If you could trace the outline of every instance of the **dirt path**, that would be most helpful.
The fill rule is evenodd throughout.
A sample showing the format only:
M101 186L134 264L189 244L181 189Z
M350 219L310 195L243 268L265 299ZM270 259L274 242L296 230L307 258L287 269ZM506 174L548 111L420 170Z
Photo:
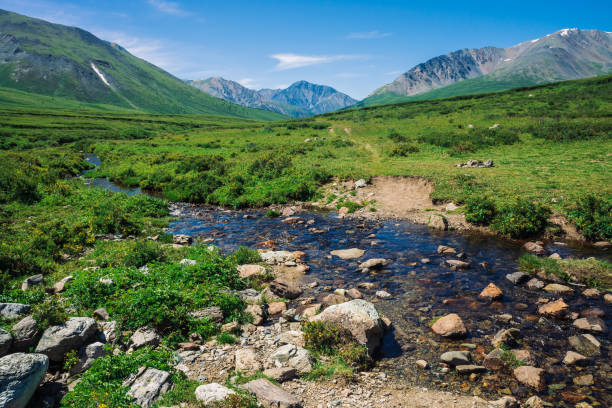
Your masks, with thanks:
M354 190L354 181L343 182L337 181L325 187L326 195L333 194L354 202L369 202L374 203L347 216L373 218L395 218L409 220L416 223L427 224L433 214L441 214L446 218L451 228L464 231L470 231L477 230L484 233L488 232L487 228L482 228L469 224L461 212L456 212L446 205L436 205L430 197L434 190L433 184L428 180L416 177L386 176L378 176L372 178L365 187ZM333 200L330 204L324 204L328 207L335 209L337 200ZM376 155L375 149L364 144L365 149ZM370 207L375 207L376 211L372 212ZM355 190L354 195L348 193Z

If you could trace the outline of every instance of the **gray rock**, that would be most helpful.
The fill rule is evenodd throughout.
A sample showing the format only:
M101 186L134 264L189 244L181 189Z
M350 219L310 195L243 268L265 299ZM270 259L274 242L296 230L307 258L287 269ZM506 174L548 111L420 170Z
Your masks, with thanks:
M8 332L2 329L0 329L0 357L2 357L7 354L11 348L12 342L13 339L11 334Z
M392 261L382 258L373 258L368 260L367 260L362 263L359 265L359 269L366 269L370 270L377 269L381 269Z
M27 314L31 309L29 305L22 304L16 303L0 303L0 317L7 319L14 319L18 318L23 315Z
M178 234L173 236L173 243L177 245L185 245L183 246L189 245L192 243L193 239L192 237L187 235L182 234Z
M105 321L109 319L110 316L105 308L97 308L93 313L94 318Z
M126 395L132 397L134 403L138 404L143 408L149 408L165 393L171 389L172 385L169 372L158 370L153 368L141 367L136 374L132 375L123 382L123 386L130 388Z
M224 401L229 395L235 394L234 391L224 386L217 383L209 383L211 384L202 385L196 388L195 395L197 400L203 402L206 406L215 404L216 403Z
M441 361L442 361L453 366L462 365L468 365L471 361L470 353L467 351L450 351L443 353L440 357Z
M79 317L73 317L63 324L50 327L44 332L36 348L36 352L47 355L52 362L62 362L65 354L69 351L80 347L97 332L98 326L93 318Z
M363 188L367 186L367 184L365 180L364 179L360 179L356 181L354 185L355 189Z
M302 375L311 372L314 360L309 351L308 351L301 347L291 344L287 344L277 349L270 357L271 360L280 362L281 363L285 363L290 367L296 369L299 374Z
M388 299L392 297L393 296L389 293L383 290L380 290L375 293L376 297L382 299Z
M97 358L103 357L106 353L104 349L104 344L100 342L96 342L83 347L82 347L79 353L79 361L70 371L72 375L78 374L87 371L93 364Z
M117 340L117 321L108 321L106 322L98 322L99 330L99 340L103 343L111 344L115 344Z
M568 341L573 348L579 353L590 357L595 356L600 354L600 348L601 344L595 337L590 334L583 334L569 337Z
M22 291L26 291L31 288L35 286L40 286L44 284L44 279L42 274L38 274L29 277L24 280L21 287Z
M302 408L302 403L298 398L272 383L268 380L264 379L259 379L250 382L245 385L246 389L257 397L260 403L267 407L284 408Z
M49 358L41 354L34 354L16 353L0 358L0 407L5 408L25 408L47 371L49 364Z
M38 329L36 321L31 316L27 316L14 325L11 330L13 335L13 341L12 350L15 352L26 352L31 346L35 345Z
M511 274L507 274L506 277L509 281L516 285L520 285L521 284L529 279L529 275L526 274L522 272L515 272Z
M223 321L223 313L219 307L215 306L210 307L189 313L192 317L200 319L207 319L214 322L219 323Z
M257 290L250 288L244 290L236 292L235 293L239 296L248 304L256 304L261 302L262 300L262 294L257 291Z
M263 373L265 376L271 378L276 381L281 383L292 379L297 376L297 369L290 367L276 367L265 370Z
M361 344L366 346L370 355L374 354L381 344L384 333L384 327L381 319L376 309L373 304L361 299L357 299L347 302L330 306L321 313L311 318L311 320L318 320L325 321L339 325L350 331L354 338Z
M546 285L542 281L536 278L532 278L526 283L526 287L531 290L537 290L541 289Z
M155 347L159 345L161 339L159 335L154 328L142 327L135 332L130 339L130 344L133 349L137 349L142 347L149 346Z

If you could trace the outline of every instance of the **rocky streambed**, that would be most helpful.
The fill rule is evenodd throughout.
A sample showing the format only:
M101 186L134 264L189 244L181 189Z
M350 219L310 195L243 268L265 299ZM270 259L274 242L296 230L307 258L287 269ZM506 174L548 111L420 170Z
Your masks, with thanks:
M178 219L169 226L170 233L191 235L229 252L241 245L268 250L303 251L306 268L291 261L276 266L277 272L305 290L290 306L328 305L351 299L350 290L356 289L392 322L394 330L384 337L380 355L379 369L408 383L491 398L510 395L523 400L535 394L557 407L571 407L583 402L598 406L612 406L612 374L609 331L611 307L602 294L579 285L563 284L517 274L517 259L524 250L521 244L493 237L433 231L424 226L396 220L372 221L339 218L335 213L285 211L283 218L269 218L261 211L231 211L175 204L171 212ZM612 258L610 251L558 242L545 244L546 256ZM430 326L439 318L449 314L459 315L466 333L450 339L435 333ZM443 355L448 352L460 352L458 361ZM370 262L371 268L364 268L364 262L372 259L385 260ZM331 251L353 249L345 252Z

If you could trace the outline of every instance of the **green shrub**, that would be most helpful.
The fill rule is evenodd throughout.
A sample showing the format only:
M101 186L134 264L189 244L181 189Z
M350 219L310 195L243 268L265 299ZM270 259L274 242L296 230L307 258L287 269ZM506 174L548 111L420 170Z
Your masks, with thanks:
M90 218L90 228L96 233L104 234L106 233L113 234L117 233L125 235L138 235L141 231L134 221L120 207L119 203L111 197L109 197L100 202L93 205L92 214Z
M339 358L350 367L360 370L366 369L372 362L366 347L358 343L348 330L338 325L327 322L317 321L307 322L303 327L305 347L322 354L329 356L334 356Z
M599 197L593 194L588 194L579 198L573 203L569 204L566 208L569 220L573 222L585 237L590 240L600 240L598 239L612 240L612 198Z
M122 261L124 265L129 266L141 267L153 261L161 261L165 259L165 254L162 248L156 243L147 239L138 239L130 248Z
M236 263L237 265L258 263L262 261L262 259L258 251L244 246L240 246L229 258L231 261Z
M526 131L530 133L535 137L555 141L565 141L586 140L598 137L609 137L612 133L612 125L610 121L600 121L591 123L583 121L574 121L565 119L563 120L541 120L537 123L528 127Z
M279 211L274 209L271 209L266 212L266 216L272 218L278 217L282 214Z
M520 270L529 274L535 274L539 272L543 272L547 275L551 275L566 281L584 284L590 287L596 287L604 289L612 287L612 265L608 262L594 258L557 260L555 259L538 257L532 254L524 254L519 259Z
M336 208L339 209L343 207L349 208L348 209L348 213L353 213L363 207L364 206L356 202L340 200L336 205Z
M524 238L533 236L543 231L547 224L548 217L550 213L550 208L537 202L534 202L520 197L499 207L492 224L493 229L504 235L514 238Z
M412 153L416 153L420 151L419 147L413 144L406 143L402 143L400 144L392 147L391 152L390 150L389 156L394 157L405 157Z
M396 143L400 143L408 141L407 140L407 138L394 129L390 129L387 137Z
M68 318L65 307L60 297L56 295L44 299L46 300L34 307L32 317L37 323L37 328L42 331L46 330L48 327L63 324Z
M465 208L465 217L467 221L477 225L489 225L495 216L495 203L489 197L481 196L475 196L470 198L466 201Z

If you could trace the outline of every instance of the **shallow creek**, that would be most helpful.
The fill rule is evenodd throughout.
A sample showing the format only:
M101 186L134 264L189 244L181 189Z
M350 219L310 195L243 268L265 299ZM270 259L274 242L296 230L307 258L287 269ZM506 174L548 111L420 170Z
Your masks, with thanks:
M558 299L557 295L512 284L504 276L517 270L517 259L522 252L520 243L487 236L432 231L428 227L398 220L368 221L357 219L339 219L334 212L304 212L296 214L304 223L283 223L281 218L269 218L260 210L234 211L175 203L171 207L175 219L169 226L169 233L190 235L210 240L224 252L230 252L242 245L255 248L264 241L272 240L277 250L302 251L306 253L305 261L311 268L300 280L304 285L317 280L318 287L306 290L303 296L320 298L337 288L350 289L363 282L371 282L377 285L373 290L360 289L366 299L375 303L378 309L393 322L394 330L384 340L380 365L386 372L405 378L406 383L492 397L499 395L513 395L522 399L536 393L514 381L510 371L490 372L471 377L441 371L439 356L447 350L471 350L473 364L482 364L483 357L492 349L490 339L499 329L515 327L521 330L520 348L528 350L535 359L535 366L545 369L548 388L538 395L556 407L574 407L577 402L584 401L596 406L612 406L611 328L612 322L612 308L601 299L589 299L579 294L584 288L575 286L574 294L562 296L573 313L596 307L605 312L604 320L609 329L603 333L593 333L601 345L601 354L593 357L583 366L565 366L562 362L566 352L572 349L567 338L582 333L571 325L571 320L543 318L537 315L538 298ZM468 337L461 340L445 340L434 334L428 326L434 317L449 313L459 313L468 330ZM359 247L367 252L358 262L373 258L385 258L393 261L377 273L363 273L357 270L358 263L329 256L331 250ZM568 257L582 258L592 256L612 260L612 252L571 244L549 243L546 250ZM443 261L452 257L437 255L438 245L446 245L464 253L471 269L453 270ZM491 303L478 300L478 294L492 281L504 292L503 300ZM90 182L96 186L135 195L141 191L121 188L103 178ZM593 385L575 385L574 378L589 374L593 376ZM379 300L374 296L375 290L385 290L393 296L387 300ZM493 316L506 313L512 315L512 320L506 324ZM417 359L426 360L431 367L425 370L414 365ZM422 263L422 258L429 258L429 263ZM312 232L313 227L324 232Z

